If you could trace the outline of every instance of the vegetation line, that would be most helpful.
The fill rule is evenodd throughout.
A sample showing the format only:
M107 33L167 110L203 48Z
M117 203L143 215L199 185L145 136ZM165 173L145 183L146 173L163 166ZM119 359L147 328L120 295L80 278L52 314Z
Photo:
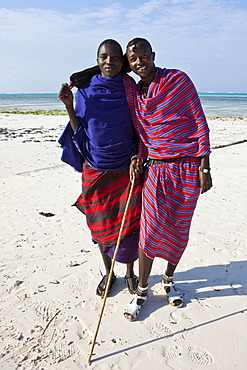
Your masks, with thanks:
M43 110L29 110L11 109L0 109L0 113L11 114L26 114L43 115L67 115L67 113L66 111L56 110L47 110L49 111Z
M39 110L26 109L28 110L23 109L19 109L15 108L11 109L0 108L0 113L11 114L26 114L45 115L67 115L67 113L66 111L58 110ZM214 117L207 117L207 120L217 120L221 121L236 120L247 121L247 117L242 117L234 116L224 117L216 116Z

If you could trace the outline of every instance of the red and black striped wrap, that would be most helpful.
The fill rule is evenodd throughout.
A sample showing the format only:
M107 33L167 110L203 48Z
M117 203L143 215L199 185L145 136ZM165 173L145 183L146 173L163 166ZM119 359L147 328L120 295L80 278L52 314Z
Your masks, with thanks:
M129 168L117 171L106 171L104 172L94 169L84 162L82 174L82 193L74 205L85 214L88 226L91 232L93 240L102 245L108 246L112 246L116 245L123 216L130 188ZM140 229L141 199L141 195L143 180L143 176L136 180L126 217L121 237L121 241Z

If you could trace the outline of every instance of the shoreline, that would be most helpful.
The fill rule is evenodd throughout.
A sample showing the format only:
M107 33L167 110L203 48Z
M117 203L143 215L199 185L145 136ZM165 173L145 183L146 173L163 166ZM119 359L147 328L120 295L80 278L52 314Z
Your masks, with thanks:
M0 109L0 114L23 114L44 115L67 115L67 112L62 110L61 111L59 110L53 109L55 110L39 110L41 109L34 110L30 109L24 110L26 109L20 109L16 108L14 109Z
M1 113L0 109L0 140L4 140L13 139L19 137L31 141L35 141L45 140L46 135L51 139L46 138L46 140L57 141L68 121L68 116L66 112L60 112L58 115L57 111L24 111L7 112ZM217 149L232 145L245 143L247 139L247 118L227 117L209 117L207 119L210 131L210 135L211 149ZM17 120L20 124L16 125Z
M17 114L30 115L28 114L35 115L67 115L67 114L66 110L60 110L54 109L50 110L34 109L22 109L16 108L6 109L0 108L0 114ZM211 116L206 118L208 119L206 120L221 120L225 121L232 120L237 121L235 120L246 121L247 123L247 117L235 116Z

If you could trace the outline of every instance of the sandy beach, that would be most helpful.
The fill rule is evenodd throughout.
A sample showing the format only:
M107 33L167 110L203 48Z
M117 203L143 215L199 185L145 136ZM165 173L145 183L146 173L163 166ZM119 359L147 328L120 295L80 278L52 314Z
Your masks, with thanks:
M167 263L160 259L155 259L150 280L149 298L137 321L130 323L123 318L123 308L131 299L124 282L125 267L117 262L114 269L118 279L107 300L90 367L86 364L102 301L94 292L104 270L98 248L93 244L83 215L72 205L80 193L81 183L80 174L60 161L61 150L57 141L67 121L67 116L53 116L10 114L1 113L0 118L1 211L0 218L1 265L0 304L0 368L6 370L20 369L71 370L88 368L93 369L131 370L164 369L184 370L201 369L245 370L247 365L246 339L247 325L247 220L246 212L247 202L246 191L247 121L230 119L208 120L211 132L211 166L214 186L210 191L200 197L192 224L189 244L176 271L175 280L179 289L184 293L184 307L176 309L168 305L160 282ZM134 271L138 272L138 263Z

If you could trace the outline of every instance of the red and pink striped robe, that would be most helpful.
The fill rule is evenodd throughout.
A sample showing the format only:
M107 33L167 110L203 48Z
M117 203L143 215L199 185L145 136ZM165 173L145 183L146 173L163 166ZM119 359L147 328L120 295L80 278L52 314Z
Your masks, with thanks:
M132 119L141 140L138 153L139 158L163 159L170 158L181 158L173 162L151 165L146 172L143 193L140 239L140 246L149 258L161 257L174 264L178 263L187 245L191 221L200 191L198 171L201 156L210 155L209 130L196 89L188 76L183 71L157 68L156 77L149 87L147 98L143 96L133 80L128 77L124 78L124 83L128 102L132 115Z

